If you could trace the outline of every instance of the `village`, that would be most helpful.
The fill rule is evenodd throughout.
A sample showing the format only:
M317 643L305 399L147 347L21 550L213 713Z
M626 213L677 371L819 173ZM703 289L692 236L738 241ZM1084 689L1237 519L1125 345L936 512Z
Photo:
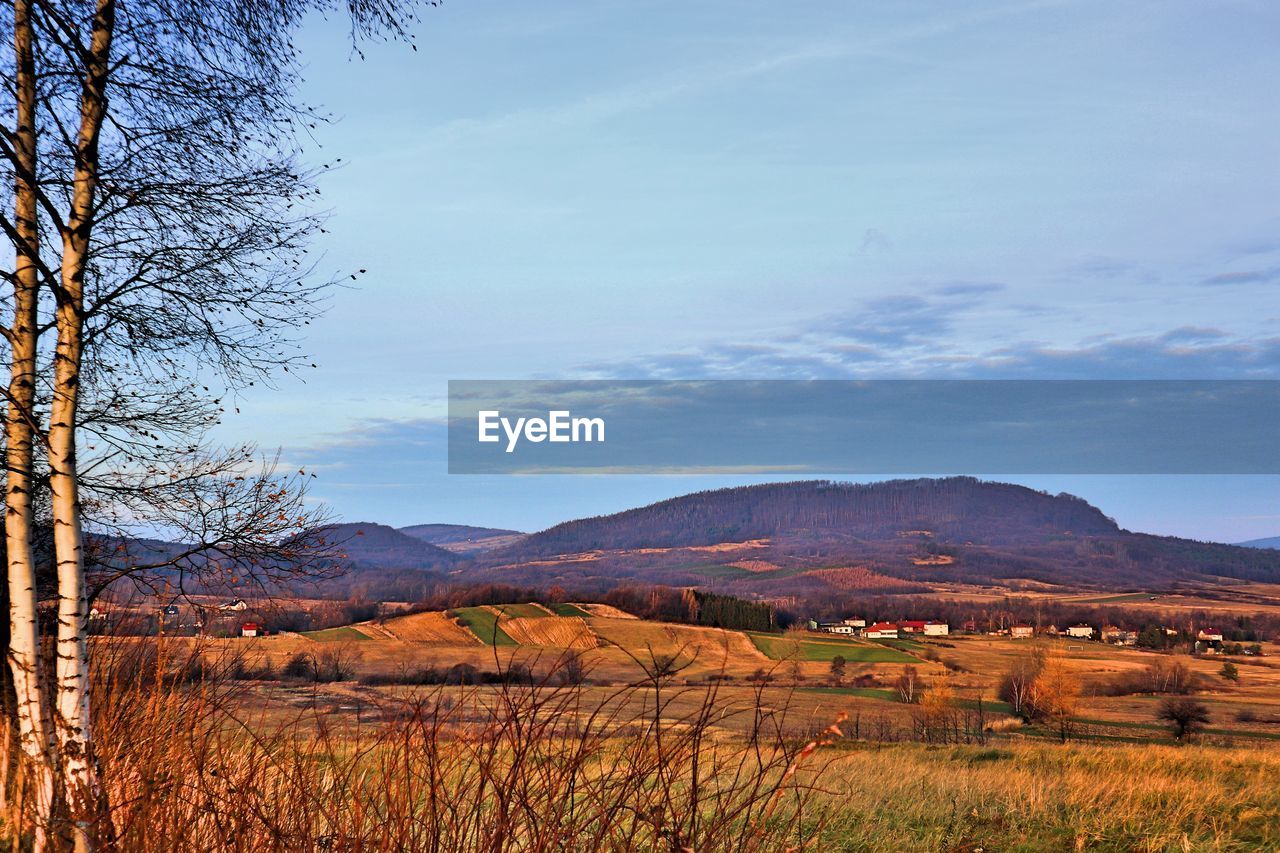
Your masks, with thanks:
M1140 632L1105 624L1099 627L1086 623L1074 624L1062 629L1055 625L1038 627L1022 622L983 631L975 620L967 620L956 633L967 635L1001 636L1016 640L1029 640L1038 636L1100 642L1120 646L1154 646L1153 642L1143 642ZM814 632L858 637L869 640L894 640L914 637L933 638L953 636L951 626L946 622L935 620L905 620L894 622L873 622L869 624L867 619L854 617L836 621L808 620L807 628ZM1155 630L1163 635L1159 646L1168 647L1186 641L1192 654L1225 654L1262 655L1262 646L1258 643L1245 644L1227 641L1220 629L1212 627L1200 628L1193 633L1162 625Z

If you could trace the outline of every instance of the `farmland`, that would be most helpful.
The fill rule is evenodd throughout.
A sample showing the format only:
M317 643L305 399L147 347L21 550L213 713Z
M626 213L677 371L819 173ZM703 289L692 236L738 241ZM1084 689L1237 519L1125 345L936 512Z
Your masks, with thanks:
M289 807L253 805L263 821L287 818L301 829L315 812L343 816L355 808L413 809L436 798L457 809L488 813L495 805L466 781L493 772L516 778L544 815L567 795L558 785L603 785L610 772L631 783L591 788L590 797L610 815L631 814L626 792L678 786L695 753L707 764L705 826L696 821L680 831L737 840L701 849L773 849L782 838L809 838L833 849L1063 850L1257 849L1277 844L1280 809L1272 775L1280 770L1280 664L1267 657L1237 659L1239 679L1222 678L1222 658L1158 653L1091 642L1028 640L982 634L876 642L795 630L771 634L648 621L601 605L528 603L403 614L312 633L206 641L169 639L171 650L190 644L212 664L233 655L245 676L220 706L257 735L222 748L231 768L250 760L304 779L321 766L347 783L243 788L297 798ZM1082 691L1064 744L1054 724L1022 718L998 693L1002 675L1035 653L1057 655ZM1194 697L1208 709L1209 723L1192 744L1177 744L1157 712L1166 696L1110 690L1118 679L1177 662L1196 678ZM800 812L778 811L768 843L754 842L749 820L716 825L729 801L746 810L763 808L785 777L796 786L784 801L809 803ZM423 812L406 824L349 820L350 831L371 845L413 843L383 836L451 812ZM610 833L653 831L588 810L557 831L579 833L603 820ZM790 751L809 740L820 746L788 777L782 770ZM298 659L336 668L337 677L293 677ZM435 835L473 845L462 823L429 823ZM903 702L903 679L910 673L914 690L946 699ZM661 765L633 763L662 749ZM673 806L664 821L680 821L687 808ZM433 733L423 741L414 732L425 725ZM186 772L205 773L204 757Z

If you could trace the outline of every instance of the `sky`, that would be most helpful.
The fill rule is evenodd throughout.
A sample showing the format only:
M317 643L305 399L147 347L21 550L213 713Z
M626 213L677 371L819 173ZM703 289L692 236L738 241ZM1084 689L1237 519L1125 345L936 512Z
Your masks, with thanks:
M317 130L313 162L342 162L320 180L330 221L314 253L337 275L367 268L357 287L339 289L303 344L318 369L241 395L217 438L254 441L317 473L313 496L349 520L469 523L532 529L699 489L778 477L489 477L445 474L443 420L448 379L725 378L1280 378L1280 105L1272 91L1280 66L1270 35L1280 26L1280 7L1268 2L743 2L451 2L424 12L414 51L401 44L371 44L354 56L341 21L312 20L299 42L307 63L303 95L340 119ZM1078 493L1130 528L1227 541L1280 534L1280 477L1043 476L1011 478L1040 489Z

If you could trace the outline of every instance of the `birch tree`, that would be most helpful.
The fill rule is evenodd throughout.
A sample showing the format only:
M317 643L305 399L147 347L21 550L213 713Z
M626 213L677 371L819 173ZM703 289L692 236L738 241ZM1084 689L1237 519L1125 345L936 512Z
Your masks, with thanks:
M297 99L299 56L290 38L306 14L338 11L349 16L353 37L403 36L414 15L396 0L282 0L13 0L7 98L0 145L13 188L13 205L0 218L14 255L7 341L11 373L6 396L6 539L11 618L10 665L18 698L20 737L42 834L56 799L69 818L69 839L78 850L92 847L96 804L90 714L87 559L85 537L86 435L103 444L113 479L132 478L142 494L174 497L164 507L200 511L200 501L217 496L232 507L220 531L168 566L201 569L249 559L251 548L277 543L285 525L263 525L263 506L289 502L271 477L220 477L226 467L193 461L198 489L181 498L154 480L157 456L209 459L195 436L211 420L225 394L301 366L295 337L316 313L324 282L315 283L305 247L320 225L311 173L298 163L306 130L324 117ZM31 500L38 448L47 469L57 579L56 666L48 702L41 682ZM256 567L283 566L292 543ZM285 512L279 516L294 525L306 514Z

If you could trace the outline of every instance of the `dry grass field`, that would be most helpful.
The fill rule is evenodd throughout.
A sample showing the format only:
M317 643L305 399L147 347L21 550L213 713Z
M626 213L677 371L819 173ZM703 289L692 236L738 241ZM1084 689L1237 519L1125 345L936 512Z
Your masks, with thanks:
M570 617L554 618L521 618L508 619L501 622L503 630L519 644L523 646L535 646L564 649L581 650L596 648L599 644L598 638L583 619Z
M163 825L189 849L219 849L224 828L201 818L213 795L241 810L236 844L317 850L307 839L329 838L329 849L425 849L433 837L447 849L571 849L583 836L602 849L659 849L676 837L677 849L724 850L1160 851L1280 849L1280 659L1238 658L1239 681L1221 677L1222 658L1164 654L1092 643L961 636L891 646L800 632L757 635L611 616L576 616L595 608L573 607L486 609L513 644L486 647L447 613L421 613L349 627L365 638L354 642L344 630L221 641L166 640L171 656L197 645L211 673L230 658L252 666L271 661L275 674L193 689L174 684L167 700L131 701L104 727L125 742L107 761L182 781L143 802L126 801L137 850L158 849L140 827ZM1036 650L1055 653L1083 689L1068 743L1044 722L1026 723L996 697L1001 676ZM1111 681L1169 662L1184 663L1198 683L1193 696L1210 710L1209 727L1190 744L1176 744L1157 715L1158 694L1107 694ZM525 665L535 684L403 684L395 677L427 666L443 672L459 663L487 672ZM318 682L279 676L291 658L330 652L346 655L352 671L344 680ZM165 725L203 733L199 754L185 754L182 738L130 744L135 731L162 731ZM910 667L924 690L947 696L944 705L902 703L897 684ZM847 665L837 680L826 645L846 653ZM560 678L571 655L584 669L573 683ZM161 712L197 718L197 723L150 719ZM132 675L123 697L149 683ZM505 790L529 799L523 804L499 796Z
M479 643L479 639L441 612L428 612L408 615L387 620L379 626L393 639L416 643L425 643L437 645L465 645ZM362 625L361 630L370 630Z

